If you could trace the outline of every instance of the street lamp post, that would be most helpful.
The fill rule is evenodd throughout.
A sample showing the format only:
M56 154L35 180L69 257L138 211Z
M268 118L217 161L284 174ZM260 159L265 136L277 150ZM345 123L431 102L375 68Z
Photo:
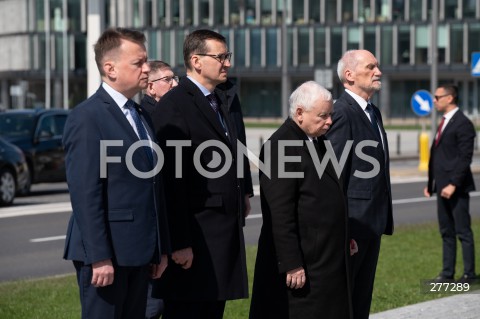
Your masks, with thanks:
M50 48L50 7L49 0L44 0L44 18L45 40L45 108L48 109L51 107L51 65L50 61L51 57Z

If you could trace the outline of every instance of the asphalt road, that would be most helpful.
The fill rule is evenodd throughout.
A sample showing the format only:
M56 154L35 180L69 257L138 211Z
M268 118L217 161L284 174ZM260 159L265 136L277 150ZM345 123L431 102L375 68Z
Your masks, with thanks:
M0 271L0 282L26 278L32 278L73 273L72 263L62 260L65 232L70 214L69 197L66 184L61 184L46 184L34 185L31 196L17 198L13 207L0 209ZM422 196L424 181L416 182L406 182L392 185L394 205L394 213L395 225L416 224L431 221L436 221L436 206L434 198L429 199ZM255 196L252 200L252 211L247 221L244 231L247 245L256 245L262 222L259 197ZM473 192L471 202L471 215L480 218L480 192ZM476 184L480 186L480 175L476 175Z

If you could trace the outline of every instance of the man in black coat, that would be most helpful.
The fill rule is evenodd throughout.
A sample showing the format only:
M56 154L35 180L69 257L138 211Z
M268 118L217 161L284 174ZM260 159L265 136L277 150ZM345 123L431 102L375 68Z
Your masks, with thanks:
M263 146L260 157L261 162L271 162L271 170L260 172L260 188L263 223L259 240L250 312L250 319L280 318L301 319L316 318L337 319L350 318L351 312L348 266L349 246L347 230L348 217L341 182L330 162L323 170L321 164L326 153L323 136L332 123L332 94L314 81L310 81L303 84L293 92L290 98L290 116Z
M471 218L469 212L469 192L476 190L470 166L473 154L476 132L472 123L457 106L458 96L458 90L456 86L450 85L442 85L436 89L434 103L437 110L444 113L431 147L430 154L428 177L428 184L423 193L428 197L437 192L438 221L443 243L443 268L436 280L446 280L453 279L455 274L456 252L456 237L460 239L463 255L464 271L460 281L469 281L475 279L475 258L473 233L471 227Z
M166 94L160 101L153 118L156 133L165 154L164 166L168 216L171 233L172 253L169 271L165 272L164 278L154 285L155 294L163 299L165 304L164 318L222 318L226 300L246 298L248 294L244 240L242 228L249 204L249 194L243 194L241 179L237 177L236 156L237 130L228 111L224 94L217 94L215 86L226 81L231 57L224 36L209 30L196 30L187 36L184 43L184 60L188 76L181 79L178 86Z
M345 91L335 103L334 108L333 123L326 136L331 142L337 157L340 161L343 152L349 153L342 171L344 183L344 190L347 198L348 206L350 237L358 243L358 253L351 258L352 270L352 296L354 319L368 318L371 302L376 269L380 248L381 234L392 234L393 230L392 203L389 167L389 156L387 136L383 126L382 119L379 109L370 102L371 97L381 88L381 72L379 68L377 59L367 50L354 50L346 52L338 62L337 73L344 86Z

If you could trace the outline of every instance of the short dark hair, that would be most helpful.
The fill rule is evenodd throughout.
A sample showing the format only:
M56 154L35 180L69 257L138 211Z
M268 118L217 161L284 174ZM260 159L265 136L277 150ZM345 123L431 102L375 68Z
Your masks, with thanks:
M138 44L144 46L146 39L145 35L142 32L135 30L123 28L109 28L103 32L97 42L94 46L95 58L96 63L100 73L103 77L104 74L102 66L106 55L113 50L118 49L121 45L123 40L127 40Z
M149 64L151 71L149 72L154 73L158 71L158 70L167 69L172 69L170 65L167 63L163 61L159 60L151 60L149 61L148 62L148 66Z
M453 84L443 84L438 87L439 88L443 88L446 93L452 95L454 99L453 98L453 103L456 104L458 104L458 86L457 86Z
M190 60L191 56L196 53L207 53L208 47L207 49L206 40L216 40L226 44L226 40L224 36L214 31L206 29L199 29L201 30L196 30L189 34L185 39L183 49L184 63L186 68L189 70L191 69Z

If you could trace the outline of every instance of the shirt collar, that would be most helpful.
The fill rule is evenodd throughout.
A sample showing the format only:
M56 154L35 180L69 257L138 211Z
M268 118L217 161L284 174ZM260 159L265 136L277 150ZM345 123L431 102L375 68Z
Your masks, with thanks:
M102 86L105 90L112 98L120 108L123 108L128 99L122 94L114 89L105 82L102 82Z
M443 115L443 116L445 119L446 120L450 120L459 109L460 108L456 107L455 108L448 112Z
M359 104L363 111L365 111L366 108L369 102L369 101L364 100L364 99L355 93L347 89L345 89L346 94L347 93Z
M209 95L213 92L211 92L201 84L190 76L187 75L187 78L191 80L202 92L205 96Z

